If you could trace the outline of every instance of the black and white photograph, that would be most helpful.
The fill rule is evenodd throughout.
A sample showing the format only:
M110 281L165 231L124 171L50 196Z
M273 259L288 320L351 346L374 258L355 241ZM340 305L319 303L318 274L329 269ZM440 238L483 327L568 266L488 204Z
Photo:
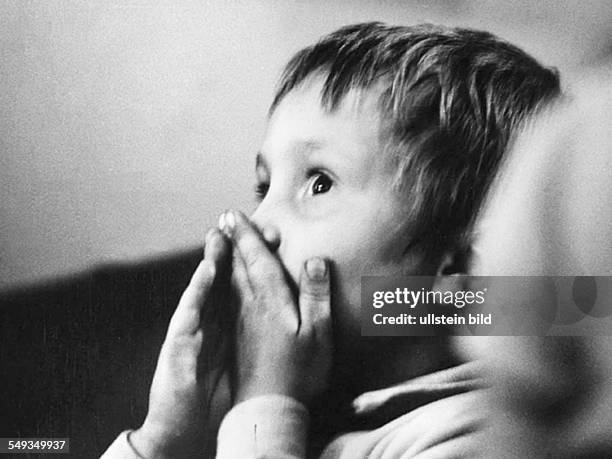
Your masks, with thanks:
M0 0L0 458L62 457L116 459L265 458L309 459L576 458L612 458L612 4L607 0L308 0Z

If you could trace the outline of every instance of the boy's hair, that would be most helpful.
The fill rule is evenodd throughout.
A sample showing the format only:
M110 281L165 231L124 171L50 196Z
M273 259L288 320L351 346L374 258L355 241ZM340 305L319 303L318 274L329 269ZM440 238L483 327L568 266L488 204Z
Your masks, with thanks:
M520 49L486 32L424 24L410 27L385 25L380 23L364 23L344 27L324 37L317 43L298 52L286 66L270 109L271 114L288 93L312 76L321 76L324 80L320 103L329 111L335 110L349 91L376 88L380 93L380 109L385 121L381 139L389 139L386 148L397 162L398 172L396 185L411 196L407 216L415 225L413 246L418 244L428 255L437 256L451 249L467 249L470 244L473 223L513 133L522 121L539 106L555 97L560 91L557 71L543 67Z

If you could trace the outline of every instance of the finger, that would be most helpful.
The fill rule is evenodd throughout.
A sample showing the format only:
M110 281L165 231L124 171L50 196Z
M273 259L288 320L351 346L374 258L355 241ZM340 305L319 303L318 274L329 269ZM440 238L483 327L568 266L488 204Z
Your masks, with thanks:
M206 295L204 299L198 303L200 314L200 326L208 337L213 340L222 333L221 323L225 322L221 318L230 311L228 282L231 266L230 262L231 246L229 241L217 228L213 228L208 232L204 252L204 259L211 260L215 263L216 269L215 279L213 285L210 289L210 293Z
M239 212L227 211L220 220L224 231L233 241L234 247L243 261L250 285L254 292L263 298L268 305L281 304L292 301L291 293L286 283L283 270L279 261L269 250L263 238L243 214Z
M217 266L219 266L228 261L231 248L229 242L217 228L211 228L208 232L205 239L204 258L214 261Z
M308 330L314 330L321 334L322 337L329 336L331 340L331 306L329 266L324 259L318 257L314 257L306 261L300 276L299 299L299 307L301 319L301 329Z
M234 246L232 252L232 282L237 292L240 303L250 302L253 297L253 293L244 261Z
M432 401L439 400L443 398L487 387L483 378L477 380L446 382L429 385L418 383L412 385L411 382L405 383L389 388L364 393L353 400L352 405L356 415L365 415L377 411L381 414L391 411L404 410L401 412L407 412Z
M189 284L183 293L174 314L173 313L168 330L168 336L176 336L186 334L195 334L199 328L201 311L203 305L210 291L216 275L229 251L228 245L219 231L215 230L210 230L206 237L205 256L198 266L191 279Z
M428 400L436 400L453 395L474 390L486 388L486 382L483 376L485 368L482 362L472 361L461 365L409 380L387 388L363 393L353 401L353 407L355 414L360 415L368 414L381 408L393 408L408 411L407 407L416 408L415 404L422 406Z

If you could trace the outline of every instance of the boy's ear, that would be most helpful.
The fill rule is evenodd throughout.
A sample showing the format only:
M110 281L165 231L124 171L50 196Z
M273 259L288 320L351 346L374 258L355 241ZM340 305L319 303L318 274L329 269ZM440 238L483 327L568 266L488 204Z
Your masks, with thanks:
M468 247L467 249L457 250L451 251L444 254L438 267L433 287L433 290L438 290L444 292L449 291L453 292L467 289L467 275L469 260L471 251Z

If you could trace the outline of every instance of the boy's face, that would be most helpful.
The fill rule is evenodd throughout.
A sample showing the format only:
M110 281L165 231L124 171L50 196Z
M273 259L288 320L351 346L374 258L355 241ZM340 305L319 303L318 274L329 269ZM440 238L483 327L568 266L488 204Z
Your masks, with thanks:
M297 281L303 263L310 257L319 256L332 260L332 308L337 344L346 346L360 336L360 277L365 274L386 275L396 273L410 274L418 272L420 263L412 255L403 253L410 241L407 226L408 203L392 186L394 171L385 153L380 135L381 120L377 106L377 96L371 91L347 94L339 108L332 113L327 113L320 103L321 79L312 79L285 96L270 118L262 148L257 158L256 173L260 203L252 217L266 239L278 243L277 253L292 278Z

